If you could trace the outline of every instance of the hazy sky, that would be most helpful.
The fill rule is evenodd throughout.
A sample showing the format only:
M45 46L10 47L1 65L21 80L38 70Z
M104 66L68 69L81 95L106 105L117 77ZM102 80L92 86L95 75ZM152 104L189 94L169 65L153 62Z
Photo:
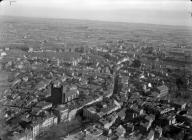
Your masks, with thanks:
M101 20L109 21L128 22L135 22L159 24L180 25L188 26L192 26L192 17L190 13L192 10L192 2L189 0L18 0L10 6L9 4L9 0L4 0L4 2L0 4L0 15L23 16L37 17L60 18L86 19Z

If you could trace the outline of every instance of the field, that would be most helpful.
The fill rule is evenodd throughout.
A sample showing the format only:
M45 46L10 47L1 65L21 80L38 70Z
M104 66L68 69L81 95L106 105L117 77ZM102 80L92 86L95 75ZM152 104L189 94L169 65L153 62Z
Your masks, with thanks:
M119 39L132 40L136 40L147 41L151 43L155 46L158 46L159 43L178 43L183 44L190 48L192 43L192 28L179 26L174 26L142 24L124 23L107 22L84 20L60 19L27 18L15 17L0 17L0 25L1 23L0 32L0 47L12 47L29 46L34 48L41 46L42 41L45 41L43 46L50 48L54 47L61 48L64 46L68 46L71 47L79 45L95 46L102 44L107 40L115 40Z

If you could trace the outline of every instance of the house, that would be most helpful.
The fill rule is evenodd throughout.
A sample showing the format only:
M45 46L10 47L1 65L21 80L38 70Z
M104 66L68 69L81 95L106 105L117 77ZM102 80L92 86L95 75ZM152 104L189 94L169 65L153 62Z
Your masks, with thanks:
M117 113L118 117L122 118L120 119L123 120L124 120L126 116L126 110L128 109L124 108L122 110Z
M33 121L31 125L32 126L32 130L33 138L34 138L40 133L40 129L41 125L40 127L41 120L39 119L38 119L34 121Z
M91 135L93 137L98 137L102 135L103 134L103 130L98 128L93 125L94 126L89 126L89 127L85 129L86 135Z
M115 122L118 117L116 113L113 113L108 116L101 118L99 121L105 129L109 129Z
M132 123L127 123L126 126L126 132L128 133L132 133L134 130L134 124Z
M136 104L132 104L130 107L131 111L132 109L134 113L133 112L134 117L138 116L139 115L143 115L144 114L144 110L141 108Z
M158 98L159 94L158 92L154 91L153 91L150 96L154 98Z
M161 127L157 126L156 126L155 130L155 134L157 135L154 135L158 138L161 138L162 137L163 129Z
M138 116L137 112L136 114L134 110L133 112L133 110L129 108L128 110L127 108L126 115L126 120L129 121L130 121Z
M161 98L167 96L168 92L169 92L169 88L165 85L164 85L157 87L157 91L159 95L158 94L157 98Z
M30 47L28 51L29 52L33 52L34 51L33 48Z
M147 117L146 115L144 119L147 121L143 123L142 121L140 124L141 126L145 128L145 131L148 131L150 128L152 124L155 119L155 116L153 115L147 115Z
M57 122L57 117L53 116L55 115L51 115L49 116L45 116L47 117L43 118L43 120L41 124L41 128L44 129L48 128L54 125L55 124L57 124L58 120Z
M68 120L70 121L74 119L75 118L77 113L82 107L78 108L79 107L75 107L75 108L69 111L68 116Z
M101 135L97 137L95 137L91 135L85 135L87 136L83 139L86 140L109 140L107 136ZM77 140L79 140L78 138Z
M58 122L64 122L68 120L69 111L68 108L67 108L63 105L58 105L56 109L55 108L55 113L58 118Z
M175 108L173 107L166 107L165 105L164 109L162 106L160 113L161 114L169 113L170 112L175 110Z
M7 53L5 52L1 52L1 55L0 56L3 57L7 55Z
M36 107L32 108L31 115L34 116L39 116L39 115L43 110L40 108L34 108Z
M153 130L152 130L148 133L147 140L154 140L154 134L155 134Z
M9 140L30 140L30 139L27 139L26 133L24 132L23 133L13 133L12 136L8 136L8 138ZM32 139L31 140L32 140Z
M169 121L169 125L174 125L176 122L176 118L175 117L177 116L173 115L169 115L167 118Z
M123 76L121 78L121 83L127 85L128 85L129 81L129 77Z
M176 110L180 109L181 110L185 110L187 106L187 103L183 101L174 101L176 102L171 102L170 105L174 107Z
M14 86L21 83L21 79L16 79L12 82L12 86Z
M141 125L140 129L141 127L144 132L145 132L149 130L151 126L151 122L140 122L140 127Z
M146 115L145 118L146 120L150 122L151 120L151 122L155 120L155 115L151 114L150 115Z
M156 115L159 115L161 111L161 110L154 105L153 104L145 103L143 106L144 110L148 113Z
M118 137L124 137L125 133L126 133L126 129L121 125L120 125L116 128L115 132Z
M37 103L35 107L38 108L42 109L43 110L50 109L52 107L52 103L50 103L45 101L41 101Z

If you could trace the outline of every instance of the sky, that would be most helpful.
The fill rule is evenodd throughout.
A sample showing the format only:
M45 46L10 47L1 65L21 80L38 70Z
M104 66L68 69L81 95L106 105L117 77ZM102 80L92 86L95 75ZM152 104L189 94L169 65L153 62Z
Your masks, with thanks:
M191 14L192 10L192 2L189 0L18 0L10 5L8 0L4 0L0 5L0 15L19 16L33 17L56 18L84 19L95 20L111 21L120 22L143 23L157 24L176 25L188 26L192 26L192 18Z

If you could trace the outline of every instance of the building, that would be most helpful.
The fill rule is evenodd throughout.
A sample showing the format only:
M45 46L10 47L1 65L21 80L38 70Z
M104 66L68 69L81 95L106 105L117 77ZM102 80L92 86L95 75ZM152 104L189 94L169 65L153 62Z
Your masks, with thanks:
M42 109L43 110L50 109L52 107L52 103L50 103L45 101L41 101L37 103L35 107L38 108Z
M109 129L115 122L118 117L118 116L115 112L107 116L100 119L99 121L101 124L105 129Z
M51 95L51 100L53 104L62 104L63 94L62 95L63 91L63 86L57 86L52 83L50 85L51 91L50 89Z
M108 100L96 103L96 104L90 107L86 108L83 109L83 116L90 119L95 120L96 120L103 117L103 116L108 115L117 110L120 109L121 106L120 106L118 102L114 100L108 99Z
M54 85L52 82L51 85L51 100L53 104L63 104L67 102L69 102L74 99L78 97L79 95L79 91L76 85L64 85L66 86L59 84L61 85Z
M35 140L35 137L39 134L52 126L57 124L58 122L58 118L52 114L48 114L50 115L46 115L45 117L38 117L34 119L32 125L31 123L32 128L33 138L32 140Z
M170 105L173 107L177 110L185 110L187 106L187 103L184 101L173 101L175 102L170 102Z
M15 140L36 140L36 138L39 134L52 126L57 124L58 122L58 121L57 117L52 114L48 113L43 115L38 116L34 116L30 121L23 121L19 123L18 122L17 131L14 132L13 130L12 135L10 135L10 139Z
M117 113L118 117L120 117L121 120L124 120L126 116L126 110L128 109L124 108L122 110Z
M124 137L125 133L126 133L126 129L121 125L119 125L116 129L116 135L119 137Z
M63 89L64 98L62 102L69 102L74 99L78 97L79 95L79 90L78 90L76 85L71 85L73 86L64 86Z
M154 140L154 136L155 132L152 130L151 130L148 135L147 138L147 140Z
M95 108L94 107L91 107L87 108L83 108L83 116L91 120L96 120L100 118L100 117L97 113Z
M156 97L160 98L164 97L168 95L169 89L167 86L163 85L158 87L157 86L157 91L159 95Z
M32 133L34 139L40 132L40 126L41 120L39 119L35 121L31 124L32 128Z
M60 105L56 107L58 108L55 109L55 111L56 116L58 116L58 122L64 122L68 120L69 112L68 107L67 109L64 105Z
M93 137L98 137L102 135L103 134L103 130L98 128L95 126L91 126L89 127L85 130L86 134L87 135L91 135Z

